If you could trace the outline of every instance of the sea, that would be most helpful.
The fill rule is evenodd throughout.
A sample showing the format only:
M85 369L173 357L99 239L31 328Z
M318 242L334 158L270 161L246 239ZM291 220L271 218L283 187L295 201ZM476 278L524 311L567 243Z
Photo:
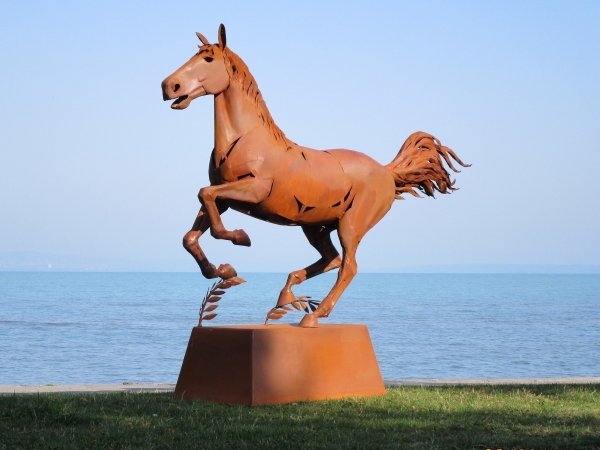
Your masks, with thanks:
M418 379L600 376L600 274L379 274L359 273L342 296L328 319L322 319L320 323L354 323L367 324L384 379ZM176 382L192 327L197 326L200 303L212 283L197 273L0 272L0 385L19 385L144 382L151 383ZM218 316L205 325L248 324L264 323L265 315L274 304L288 275L281 273L242 273L245 283L228 290L219 303ZM296 295L307 295L316 300L322 299L334 283L336 274L324 274L293 288ZM285 315L280 322L297 323L303 315L295 311Z

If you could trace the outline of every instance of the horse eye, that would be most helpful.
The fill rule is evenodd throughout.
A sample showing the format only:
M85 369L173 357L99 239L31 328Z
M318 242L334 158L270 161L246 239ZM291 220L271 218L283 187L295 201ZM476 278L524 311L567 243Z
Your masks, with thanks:
M212 62L213 60L213 58L211 57L205 57L204 60L208 62Z

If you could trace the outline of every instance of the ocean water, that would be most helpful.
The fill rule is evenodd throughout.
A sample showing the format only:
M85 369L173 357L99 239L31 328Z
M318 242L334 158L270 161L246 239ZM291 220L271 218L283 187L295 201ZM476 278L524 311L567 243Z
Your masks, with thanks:
M325 323L363 323L368 325L384 379L514 377L600 376L600 275L404 274L358 274ZM197 322L200 303L210 283L198 273L66 273L0 272L0 384L176 382L191 329ZM227 291L211 325L263 323L266 312L273 306L286 278L286 274L240 274L248 282ZM320 299L329 291L336 274L326 274L295 287L295 293ZM302 314L296 312L285 315L281 322L298 322Z

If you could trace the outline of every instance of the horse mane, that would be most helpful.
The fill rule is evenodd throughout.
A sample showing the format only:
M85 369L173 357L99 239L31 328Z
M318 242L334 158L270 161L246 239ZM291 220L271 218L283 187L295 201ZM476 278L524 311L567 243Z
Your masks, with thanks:
M284 143L287 139L284 133L275 123L268 109L255 79L242 59L227 47L224 51L226 69L231 79L238 81L249 99L256 107L258 116L262 119L264 126L266 126L277 141L282 140Z

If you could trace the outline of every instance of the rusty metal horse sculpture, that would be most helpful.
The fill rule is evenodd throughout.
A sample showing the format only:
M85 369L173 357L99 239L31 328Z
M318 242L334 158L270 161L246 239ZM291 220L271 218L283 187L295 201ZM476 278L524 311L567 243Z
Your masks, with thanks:
M205 95L214 94L215 146L210 159L209 172L210 186L201 189L198 196L202 206L191 230L183 237L183 245L195 259L206 278L230 278L237 275L231 264L223 264L217 268L209 261L199 245L199 238L209 227L213 238L229 240L236 245L250 246L250 239L243 230L228 231L222 223L221 214L230 208L256 218L280 225L300 225L309 242L322 255L319 260L306 268L290 273L276 305L267 318L277 319L293 306L307 303L296 298L291 289L305 280L334 269L339 269L337 280L328 295L318 304L311 302L312 313L306 314L300 322L301 327L317 327L319 317L328 317L334 306L357 272L356 250L364 235L390 210L392 203L405 192L419 197L416 189L431 197L435 191L446 194L455 189L443 161L457 173L450 158L467 167L452 150L441 145L435 137L423 132L414 133L406 141L392 162L384 166L363 153L342 149L319 151L301 146L289 140L272 119L256 82L243 60L227 47L225 28L221 24L218 34L218 44L211 44L202 34L196 33L202 44L196 54L185 64L162 82L163 100L174 100L170 108L178 110L186 109L192 100ZM344 252L341 257L332 243L330 233L336 229Z

